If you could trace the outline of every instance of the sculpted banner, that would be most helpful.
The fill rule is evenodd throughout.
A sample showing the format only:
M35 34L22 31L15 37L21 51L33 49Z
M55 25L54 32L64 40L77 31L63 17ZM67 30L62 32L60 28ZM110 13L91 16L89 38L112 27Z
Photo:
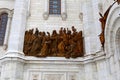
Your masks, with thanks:
M48 33L50 32L44 33L46 32L40 32L36 27L36 29L34 34L34 29L31 29L25 32L24 48L24 50L23 50L25 55L28 56L44 57L50 56L53 57L60 57L71 58L69 57L75 58L84 56L83 47L83 42L82 31L77 32L76 27L75 29L73 25L71 29L71 30L64 28L60 27L62 28L60 29L58 34L56 30L53 30L52 34Z

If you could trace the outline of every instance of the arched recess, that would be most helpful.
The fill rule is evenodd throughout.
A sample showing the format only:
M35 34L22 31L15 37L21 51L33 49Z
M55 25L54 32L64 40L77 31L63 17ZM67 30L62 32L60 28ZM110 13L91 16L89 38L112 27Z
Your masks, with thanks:
M0 8L0 15L4 13L7 13L8 15L8 19L6 27L6 33L5 34L3 46L5 50L7 48L9 35L10 31L11 22L12 20L13 10L11 10L7 8Z
M119 61L120 59L120 26L119 24L119 29L117 31L115 41L116 39L115 43L116 47L116 53L118 53L117 56L119 56ZM119 17L119 21L120 23L120 19Z
M117 38L118 33L120 29L120 5L118 5L117 3L115 4L114 5L111 9L108 16L106 24L105 33L105 53L110 56L110 55L114 55L114 54L118 55L117 48L119 48L115 45L117 45L116 39L117 41L116 37Z

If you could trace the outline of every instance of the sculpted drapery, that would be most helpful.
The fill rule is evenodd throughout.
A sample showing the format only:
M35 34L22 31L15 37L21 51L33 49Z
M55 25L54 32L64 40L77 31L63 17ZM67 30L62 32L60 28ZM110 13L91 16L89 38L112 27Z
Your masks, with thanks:
M83 47L83 42L82 31L77 32L77 31L74 27L73 25L72 27L72 31L67 28L68 29L64 28L62 28L58 31L60 32L58 34L56 30L53 30L52 34L51 36L49 32L45 33L46 32L41 32L36 28L35 34L33 29L29 29L31 30L25 32L24 50L25 55L28 56L44 57L50 56L57 57L64 57L68 58L72 57L73 58L80 57L84 56Z

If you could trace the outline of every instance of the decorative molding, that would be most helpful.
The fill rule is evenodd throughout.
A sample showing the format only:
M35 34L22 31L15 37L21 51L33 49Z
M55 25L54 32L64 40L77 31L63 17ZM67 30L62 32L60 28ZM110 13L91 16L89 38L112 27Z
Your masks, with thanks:
M80 12L79 17L81 21L82 23L83 21L83 14L84 13Z
M115 51L115 46L114 42L116 42L115 39L116 33L118 29L120 26L115 26L116 22L117 21L119 17L118 14L120 7L117 3L111 8L111 9L108 16L106 23L105 36L105 53L110 53L106 55L111 55L116 53L112 51Z
M64 22L67 18L66 7L66 0L61 0L61 17Z
M65 21L67 19L67 15L64 11L64 13L61 13L62 20Z
M14 10L11 10L7 8L0 8L0 14L4 13L8 13L8 19L6 29L5 37L3 45L3 49L6 50L8 46L8 39L9 37L11 24L13 13Z
M4 13L8 13L8 16L12 16L13 14L13 10L11 10L7 8L0 8L0 14Z
M66 8L66 0L61 0L61 17L63 21L65 21L67 17ZM44 8L45 6L44 10L43 17L46 21L49 17L49 0L45 0L45 5Z
M28 3L27 8L27 17L29 17L31 15L30 12L31 0L27 0L26 3Z
M44 8L45 6L44 10L43 17L46 21L48 19L49 15L49 0L43 0L45 1L45 5Z
M47 20L49 16L49 13L48 12L44 12L43 17L46 21Z
M87 56L74 59L74 58L67 59L63 57L52 57L40 58L29 56L24 57L25 62L28 63L32 63L30 64L34 63L47 64L54 64L55 65L56 64L67 65L65 64L70 65L76 65L83 64L92 63L92 62L104 60L110 57L111 56L107 57L106 56L104 53L105 52L100 52L95 55L91 54L93 55L89 55Z
M49 72L51 73L47 73L43 74L43 80L65 80L66 75L64 74L66 73L57 73L59 72L55 73Z

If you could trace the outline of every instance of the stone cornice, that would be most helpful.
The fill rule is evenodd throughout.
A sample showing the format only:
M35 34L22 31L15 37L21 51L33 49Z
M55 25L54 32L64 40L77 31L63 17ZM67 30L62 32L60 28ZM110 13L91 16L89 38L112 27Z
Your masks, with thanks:
M33 63L40 64L38 63L43 64L64 64L73 65L77 65L84 64L82 65L86 64L98 61L103 60L105 60L107 58L105 54L102 52L98 53L100 54L94 54L88 55L84 57L74 58L76 59L73 58L67 59L63 57L52 57L40 58L29 56L18 56L20 55L16 56L18 55L14 56L16 55L10 56L11 55L7 56L9 55L0 58L1 64L3 62L10 61L14 61L12 62L16 61L26 63Z

